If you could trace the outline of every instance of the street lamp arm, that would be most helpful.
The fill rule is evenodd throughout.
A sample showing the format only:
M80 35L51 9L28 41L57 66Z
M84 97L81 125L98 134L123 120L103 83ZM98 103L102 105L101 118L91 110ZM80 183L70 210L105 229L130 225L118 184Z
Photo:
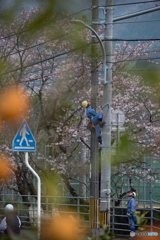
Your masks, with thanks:
M69 22L74 23L81 24L85 26L87 28L91 30L96 36L100 43L103 53L103 65L107 64L106 63L106 54L105 49L103 45L102 41L97 33L92 27L87 24L86 25L83 21L79 20L72 20Z

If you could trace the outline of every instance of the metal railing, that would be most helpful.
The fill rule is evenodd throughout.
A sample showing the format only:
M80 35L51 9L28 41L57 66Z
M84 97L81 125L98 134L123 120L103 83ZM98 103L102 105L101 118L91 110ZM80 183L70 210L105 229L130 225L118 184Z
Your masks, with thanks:
M73 215L77 220L81 220L82 225L84 223L88 228L89 226L89 205L85 205L81 203L81 200L85 200L89 202L89 198L70 197L58 196L41 196L42 201L41 206L41 214L42 218L49 214L51 218L56 214L66 214ZM36 201L37 196L29 195L11 194L3 194L3 198L1 194L0 195L0 196L2 200L0 200L0 218L1 220L4 216L4 208L7 203L10 203L14 205L16 211L18 216L20 217L22 224L22 226L27 227L35 227L37 224L37 199ZM24 202L24 198L26 199Z
M90 227L90 206L86 204L82 203L82 200L86 200L89 204L89 198L76 197L52 196L41 196L42 200L41 211L42 217L49 213L51 217L58 213L73 215L77 220L81 220L81 224L85 224L86 227ZM2 219L4 215L3 214L4 207L6 203L10 203L14 205L18 215L20 217L23 227L35 227L37 224L37 203L36 196L30 195L26 195L20 196L22 195L18 194L6 194L0 195L1 200L0 201L0 219ZM110 228L113 234L115 232L123 233L131 231L128 226L128 221L126 211L128 199L111 199L110 220L111 225ZM148 219L147 227L149 227L151 231L156 230L156 229L160 230L160 202L153 200L143 200L139 200L139 203L135 211L139 211L142 213L148 210L148 214L145 217L145 219ZM115 202L118 200L123 200L123 206L115 206ZM101 214L99 209L99 217L94 220L98 222L94 225L99 226L100 214ZM143 206L145 201L145 209Z
M137 205L136 211L139 212L137 211L141 212L141 214L146 211L148 211L148 213L144 218L144 219L148 219L147 226L146 226L151 232L156 229L160 230L160 202L156 201L152 199L151 201L149 200L139 200L139 202L145 203L147 207L138 207ZM112 234L114 231L118 231L125 232L130 231L129 227L128 226L128 221L126 213L127 203L126 206L123 204L125 207L121 207L115 206L115 201L120 200L122 199L112 199L111 210L111 226ZM128 199L123 199L122 201L124 202L128 202ZM155 217L155 213L159 214L158 215L158 217ZM155 226L155 222L157 223ZM119 212L120 214L117 213ZM123 217L123 222L122 220ZM125 215L124 213L125 211ZM118 228L117 226L118 224ZM137 224L136 226L138 226Z

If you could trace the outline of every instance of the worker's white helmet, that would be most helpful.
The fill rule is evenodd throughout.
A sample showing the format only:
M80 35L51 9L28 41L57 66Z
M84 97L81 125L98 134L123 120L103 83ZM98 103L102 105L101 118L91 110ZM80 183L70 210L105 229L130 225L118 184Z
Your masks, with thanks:
M86 108L88 104L88 102L87 101L83 101L82 104L82 106Z
M133 191L133 196L136 197L136 193L134 192Z
M5 206L5 210L13 211L14 209L14 208L12 204L8 204Z

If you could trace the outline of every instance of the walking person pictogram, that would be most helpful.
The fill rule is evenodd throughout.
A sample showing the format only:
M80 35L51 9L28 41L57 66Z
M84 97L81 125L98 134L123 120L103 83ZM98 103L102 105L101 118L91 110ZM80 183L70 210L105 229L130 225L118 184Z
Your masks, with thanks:
M36 142L32 133L25 119L24 119L14 138L12 143L13 151L30 152L35 152L36 150Z
M22 136L21 141L19 145L22 146L22 143L25 139L27 146L31 146L28 144L28 141L26 137L26 133L28 136L29 134L26 129L26 125L25 123L20 131L20 136Z

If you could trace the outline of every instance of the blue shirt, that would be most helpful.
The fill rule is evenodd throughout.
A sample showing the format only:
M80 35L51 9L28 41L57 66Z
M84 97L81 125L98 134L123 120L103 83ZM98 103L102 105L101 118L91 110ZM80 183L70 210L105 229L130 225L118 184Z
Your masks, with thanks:
M135 214L134 213L136 209L136 203L134 198L130 198L132 199L129 199L127 206L127 212L131 214Z
M87 107L86 110L86 114L89 119L91 119L97 115L95 114L97 114L95 110L90 107Z

